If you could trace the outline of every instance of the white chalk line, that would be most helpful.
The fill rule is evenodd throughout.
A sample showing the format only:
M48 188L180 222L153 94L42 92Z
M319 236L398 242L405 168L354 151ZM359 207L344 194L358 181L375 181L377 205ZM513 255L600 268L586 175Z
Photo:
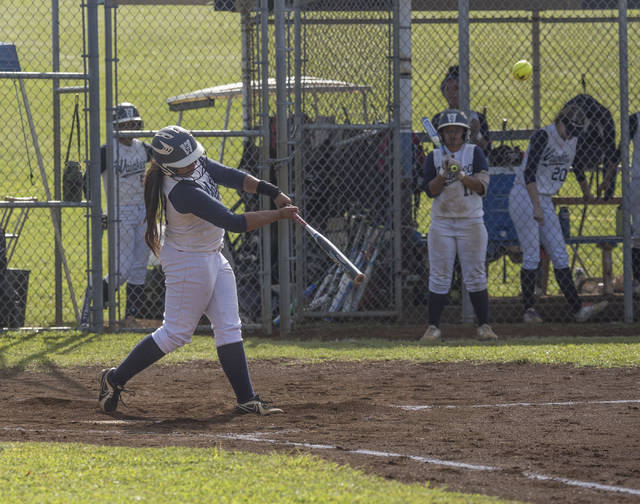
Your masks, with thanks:
M394 407L409 411L416 411L432 409L452 409L475 408L499 408L522 407L558 406L594 405L599 404L605 405L610 404L627 404L640 403L640 399L631 399L629 400L600 400L578 401L539 402L541 403L529 402L499 403L495 404L482 404L460 405L395 405Z
M497 466L481 465L452 461L435 458L364 449L346 450L337 446L328 444L317 444L288 441L281 441L262 437L267 433L241 434L216 434L181 432L172 432L168 433L145 431L147 432L133 431L103 430L91 429L87 431L80 431L69 429L28 429L21 427L12 427L4 426L0 429L6 431L37 433L89 434L108 435L141 435L194 438L222 439L266 443L276 445L299 447L314 450L337 450L349 454L388 458L403 458L427 464L458 468L478 471L516 473ZM518 473L527 478L534 480L559 482L566 485L608 492L621 493L640 496L640 489L622 487L541 474L527 471Z

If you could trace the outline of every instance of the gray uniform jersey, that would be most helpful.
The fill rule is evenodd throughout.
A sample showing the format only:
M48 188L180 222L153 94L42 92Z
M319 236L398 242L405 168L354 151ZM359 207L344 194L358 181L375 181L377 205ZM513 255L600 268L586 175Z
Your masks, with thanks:
M457 180L455 174L449 173L445 182L445 186L442 192L433 201L431 213L432 217L454 218L469 217L483 217L483 211L482 196L470 190ZM459 164L461 171L466 175L474 175L474 150L476 146L472 144L465 144L461 150L455 153L447 151L448 157L454 157ZM443 166L443 155L441 150L437 149L433 151L433 160L434 164L438 169ZM486 184L485 185L485 195L486 193Z
M142 206L144 209L144 200L143 179L147 162L149 161L149 156L144 143L137 139L133 139L132 145L128 146L116 141L113 144L113 162L116 173L118 188L117 186L118 203L120 207L120 219L127 219L127 210L123 211L122 207L129 206ZM107 191L107 172L106 170L102 172L104 190ZM111 197L108 193L106 197Z
M554 195L559 191L565 180L571 168L576 151L577 139L576 137L566 140L562 139L558 133L554 123L543 128L547 135L547 141L540 156L540 160L537 165L535 176L538 191L540 195ZM515 185L516 184L525 186L524 174L528 158L532 155L530 146L521 164L516 169Z

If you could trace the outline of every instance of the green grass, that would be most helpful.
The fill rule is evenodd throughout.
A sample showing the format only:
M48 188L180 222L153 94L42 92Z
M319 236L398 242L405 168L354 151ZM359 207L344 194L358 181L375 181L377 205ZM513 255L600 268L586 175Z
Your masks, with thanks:
M273 340L248 336L245 342L248 359L287 359L317 362L328 360L407 360L429 362L505 362L605 367L640 366L640 341L634 337L581 338L577 337L553 338L531 338L484 343L469 340L431 344L414 341L361 340L323 341ZM141 334L86 334L75 332L46 331L39 333L10 332L0 337L0 368L46 369L52 367L110 364L121 361L141 338ZM211 336L194 336L192 343L163 358L158 365L164 365L203 359L217 359L214 341ZM389 332L391 337L393 330L391 326Z
M423 484L404 484L369 475L303 453L294 456L277 454L261 455L237 452L226 452L217 448L197 449L177 447L151 448L101 447L73 444L0 443L0 482L3 503L95 503L99 502L208 503L327 503L385 502L390 503L475 503L508 502L494 498L433 489Z

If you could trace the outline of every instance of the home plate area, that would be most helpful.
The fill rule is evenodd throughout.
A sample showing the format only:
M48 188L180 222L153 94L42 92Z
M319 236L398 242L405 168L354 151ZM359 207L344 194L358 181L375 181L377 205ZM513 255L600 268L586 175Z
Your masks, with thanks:
M531 502L638 502L640 495L640 370L632 368L603 369L521 364L420 363L405 361L378 361L305 363L287 360L251 360L250 368L257 393L285 410L285 414L264 417L234 414L234 396L218 362L200 361L177 365L155 365L139 374L127 385L135 394L123 394L124 403L113 416L102 413L97 404L100 367L50 368L42 372L7 370L0 372L0 441L56 441L135 446L219 446L225 449L258 452L308 453L376 475L405 482L421 482L463 492L478 493Z

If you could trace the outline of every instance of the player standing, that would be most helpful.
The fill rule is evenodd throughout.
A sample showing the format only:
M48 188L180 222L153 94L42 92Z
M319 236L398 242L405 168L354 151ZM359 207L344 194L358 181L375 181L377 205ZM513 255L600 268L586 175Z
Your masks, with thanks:
M145 214L143 180L146 165L151 159L151 145L134 138L116 137L111 146L102 145L100 154L102 179L107 198L115 198L115 206L119 210L115 230L118 271L116 290L126 281L126 298L125 317L121 327L139 327L136 318L140 313L144 300L144 288L149 251L144 241L145 225ZM124 102L117 105L114 110L113 125L119 130L142 130L143 123L137 108L131 103ZM112 149L113 168L116 179L113 196L107 189L107 178L108 174L106 161L108 148ZM108 302L109 284L109 274L103 278L103 298L105 306ZM108 225L106 212L103 216L103 226Z
M509 213L518 236L523 256L521 272L521 286L524 309L523 322L542 322L541 318L535 309L535 285L540 258L540 244L544 247L553 264L556 280L576 320L580 322L586 321L604 309L606 301L592 305L584 305L579 297L569 266L569 259L559 220L554 208L552 197L559 191L567 176L575 157L577 140L586 123L586 116L579 106L571 104L564 106L553 123L534 132L523 160L517 169L513 187L509 195ZM589 202L594 200L583 172L576 168L574 172L583 193L585 201Z
M489 308L486 273L486 252L488 236L483 219L482 197L486 194L489 182L487 159L479 146L468 143L470 127L466 115L460 110L448 109L439 114L440 119L437 128L444 147L444 153L438 148L429 153L424 164L424 189L429 197L433 198L431 213L431 225L428 233L429 275L429 291L428 308L429 325L421 340L436 340L441 339L440 320L452 282L454 263L457 253L462 269L462 276L475 312L478 324L477 335L480 339L496 339L497 335L488 324Z
M106 412L113 412L117 407L120 395L129 379L165 355L190 342L200 318L205 314L211 322L220 363L235 393L237 400L236 410L241 413L268 414L282 412L254 393L243 346L235 277L232 268L221 252L225 231L240 232L251 231L281 219L291 219L298 210L276 186L207 158L201 144L186 130L178 126L167 126L156 133L152 142L153 160L146 173L144 182L147 225L145 240L154 253L159 254L165 277L165 310L163 325L141 341L117 368L103 369L99 397L100 406ZM221 203L218 184L239 190L266 195L272 198L278 209L234 214ZM160 244L158 217L163 215L166 222L164 244Z

